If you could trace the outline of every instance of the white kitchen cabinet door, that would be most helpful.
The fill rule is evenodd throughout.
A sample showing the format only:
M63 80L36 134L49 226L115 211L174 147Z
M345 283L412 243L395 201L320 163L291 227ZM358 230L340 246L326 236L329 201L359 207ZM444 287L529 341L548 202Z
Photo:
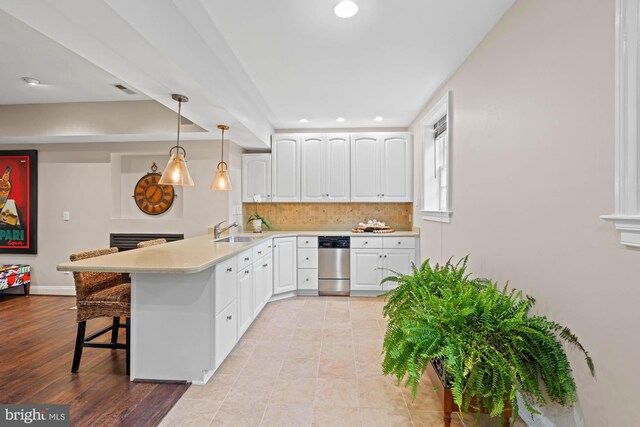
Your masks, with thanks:
M251 264L238 272L238 338L240 338L246 331L253 321L253 270Z
M405 275L411 274L412 270L412 266L415 262L415 249L389 249L384 250L383 259L383 263L382 278L387 277L392 275L396 272ZM398 285L394 282L387 282L384 286L385 291L386 290L394 289Z
M219 367L226 357L231 352L237 341L237 308L236 301L235 301L227 306L228 307L215 317L215 343L214 341L215 363L216 367Z
M383 289L380 285L382 277L382 270L379 269L383 267L383 249L352 249L350 257L351 263L351 289L356 290L379 291Z
M271 182L272 178L271 163L271 154L242 154L242 201L246 203L250 202L254 202L254 196L260 196L262 202L267 202L271 201Z
M413 199L413 152L411 136L407 133L400 133L396 134L386 134L381 137L381 160L380 187L381 201L388 202L411 202Z
M266 268L266 256L261 258L253 264L253 290L252 294L253 308L253 318L256 318L264 306L265 304L266 294L267 278L265 274Z
M326 154L325 139L324 135L306 135L301 137L300 148L300 153L301 163L300 167L301 179L301 202L326 202L326 194L325 186L326 178Z
M346 134L332 134L326 136L325 147L325 166L326 170L325 187L326 201L333 202L349 202L351 190L350 182L351 178L350 172L351 168L350 159L351 154L350 143L350 136Z
M381 197L380 184L380 140L379 136L373 135L352 135L351 140L351 202L379 202Z
M274 238L273 259L273 294L276 295L296 290L297 288L297 264L296 260L297 248L297 241L296 237L288 237L284 238Z
M296 135L276 135L273 136L272 149L272 202L300 202L300 137Z
M263 271L264 277L264 283L263 294L264 298L263 303L263 307L270 300L273 295L273 276L274 266L271 253L266 256L262 265L264 269Z

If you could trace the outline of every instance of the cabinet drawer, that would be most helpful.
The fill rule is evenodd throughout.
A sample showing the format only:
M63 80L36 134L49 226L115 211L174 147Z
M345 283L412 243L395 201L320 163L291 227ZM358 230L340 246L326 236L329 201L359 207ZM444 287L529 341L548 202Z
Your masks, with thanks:
M318 269L298 269L298 289L305 290L318 290Z
M383 248L383 238L379 237L351 237L350 241L350 245L352 249L358 249L363 248L361 249L374 248Z
M238 268L239 271L242 270L251 265L254 259L253 257L253 253L252 249L248 249L237 256Z
M415 248L415 237L382 237L384 249L410 249Z
M216 316L215 321L215 345L214 349L215 353L216 367L219 367L226 357L234 347L237 341L237 306L235 301L226 308L226 309Z
M217 264L215 268L215 310L216 314L220 313L226 307L237 298L237 261L235 257Z
M318 269L318 248L299 248L298 251L298 268L303 268Z
M302 237L298 237L297 240L297 244L298 248L318 248L318 237L314 236L306 236Z
M272 239L269 239L269 240L254 247L253 250L252 254L253 260L256 260L270 253L271 254L273 242L272 244Z

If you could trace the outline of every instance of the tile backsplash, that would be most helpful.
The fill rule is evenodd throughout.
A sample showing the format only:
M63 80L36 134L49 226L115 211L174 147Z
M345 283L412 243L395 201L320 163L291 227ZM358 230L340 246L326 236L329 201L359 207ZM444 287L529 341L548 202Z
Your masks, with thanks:
M257 207L259 214L270 221L274 229L279 230L309 229L316 225L322 228L342 230L349 229L366 220L373 219L383 221L399 230L410 230L412 227L413 207L412 203L258 203ZM248 217L256 208L256 203L243 203L243 221L245 225Z

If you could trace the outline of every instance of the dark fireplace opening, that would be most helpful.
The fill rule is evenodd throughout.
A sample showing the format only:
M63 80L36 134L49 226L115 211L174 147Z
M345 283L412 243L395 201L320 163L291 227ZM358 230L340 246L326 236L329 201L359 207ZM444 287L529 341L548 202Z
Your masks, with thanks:
M163 238L170 242L184 239L184 234L171 234L149 233L110 233L110 247L117 247L120 252L129 250L136 249L139 242L150 240Z

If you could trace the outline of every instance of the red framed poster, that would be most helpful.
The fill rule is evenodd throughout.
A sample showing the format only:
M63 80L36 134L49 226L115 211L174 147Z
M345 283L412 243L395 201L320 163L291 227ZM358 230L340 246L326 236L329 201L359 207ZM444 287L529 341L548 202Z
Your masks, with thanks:
M15 254L37 254L37 150L0 150L0 253Z

